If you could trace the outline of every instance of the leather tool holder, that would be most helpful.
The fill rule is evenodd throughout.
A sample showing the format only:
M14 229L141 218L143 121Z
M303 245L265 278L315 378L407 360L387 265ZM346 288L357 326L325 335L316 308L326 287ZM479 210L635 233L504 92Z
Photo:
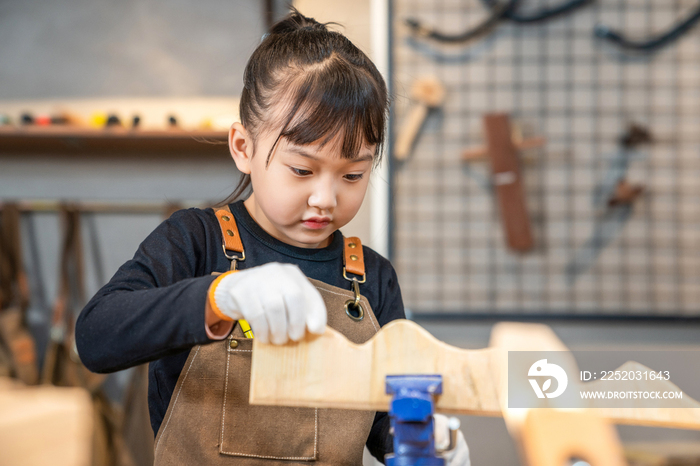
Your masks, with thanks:
M76 207L68 205L62 205L59 212L63 233L61 248L58 295L53 307L51 333L44 364L42 376L43 383L52 385L85 388L92 396L94 423L92 453L92 465L121 466L120 453L124 448L119 429L121 422L120 413L114 409L101 385L107 376L90 372L80 361L75 344L75 310L84 304L83 259L80 220L80 213Z
M47 350L42 377L44 383L60 386L80 386L94 392L101 384L106 376L91 373L81 364L75 346L74 333L76 313L75 309L85 303L85 295L83 281L83 260L80 221L80 214L74 206L62 205L59 212L63 233L61 244L59 278L58 294L53 306L51 324L50 339Z
M22 255L20 237L20 217L19 210L16 204L5 204L2 211L0 235L0 375L14 377L29 385L37 384L38 380L38 370L35 343L28 329L26 318L29 301L29 288L22 262Z

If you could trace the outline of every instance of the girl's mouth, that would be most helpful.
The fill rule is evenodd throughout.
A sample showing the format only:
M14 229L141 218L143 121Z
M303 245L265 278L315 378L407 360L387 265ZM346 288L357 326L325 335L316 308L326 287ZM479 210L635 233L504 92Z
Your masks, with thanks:
M307 220L302 222L305 227L312 229L321 229L326 227L330 222L328 221L321 221Z

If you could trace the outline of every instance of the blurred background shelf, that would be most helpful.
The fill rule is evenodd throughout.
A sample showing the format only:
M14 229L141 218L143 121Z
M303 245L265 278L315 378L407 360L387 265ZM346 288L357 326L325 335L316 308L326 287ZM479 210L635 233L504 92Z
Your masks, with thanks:
M187 131L175 129L169 130L136 130L121 128L94 129L56 126L58 127L12 127L0 128L0 154L13 153L54 153L93 154L135 151L140 153L147 152L151 154L190 153L215 156L228 156L227 132L210 130Z

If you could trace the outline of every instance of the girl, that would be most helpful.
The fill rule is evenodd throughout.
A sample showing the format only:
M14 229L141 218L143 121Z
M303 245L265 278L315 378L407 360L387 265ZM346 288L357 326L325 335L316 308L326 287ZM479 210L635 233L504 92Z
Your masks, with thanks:
M243 178L230 200L235 200L252 184L252 194L221 209L189 209L176 212L143 241L136 253L90 301L80 315L76 325L77 345L83 363L94 372L110 372L149 362L149 407L155 439L156 464L228 464L261 465L315 462L326 465L361 464L364 444L380 462L393 449L387 414L344 410L249 406L248 401L251 343L244 321L249 323L255 338L278 344L301 339L306 331L322 334L327 323L357 343L365 341L387 322L405 316L396 273L388 261L353 238L344 238L339 229L355 216L363 200L373 165L378 164L385 133L388 99L385 83L372 62L346 38L296 11L274 26L252 55L246 67L240 106L241 123L233 124L229 134L229 150Z

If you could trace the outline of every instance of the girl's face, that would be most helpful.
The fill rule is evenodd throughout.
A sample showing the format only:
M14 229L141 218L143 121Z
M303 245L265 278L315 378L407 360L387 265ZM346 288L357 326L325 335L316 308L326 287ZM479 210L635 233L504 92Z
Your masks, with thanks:
M267 157L279 133L267 131L257 138L254 145L254 154L248 154L253 148L250 136L240 124L235 124L229 136L232 155L240 171L250 175L254 193L243 203L259 225L272 236L290 245L307 248L322 248L330 244L330 234L348 223L357 213L365 196L370 176L375 146L364 146L354 161L343 159L340 155L340 137L322 147L318 144L296 146L281 137L271 156L269 166L265 166Z

